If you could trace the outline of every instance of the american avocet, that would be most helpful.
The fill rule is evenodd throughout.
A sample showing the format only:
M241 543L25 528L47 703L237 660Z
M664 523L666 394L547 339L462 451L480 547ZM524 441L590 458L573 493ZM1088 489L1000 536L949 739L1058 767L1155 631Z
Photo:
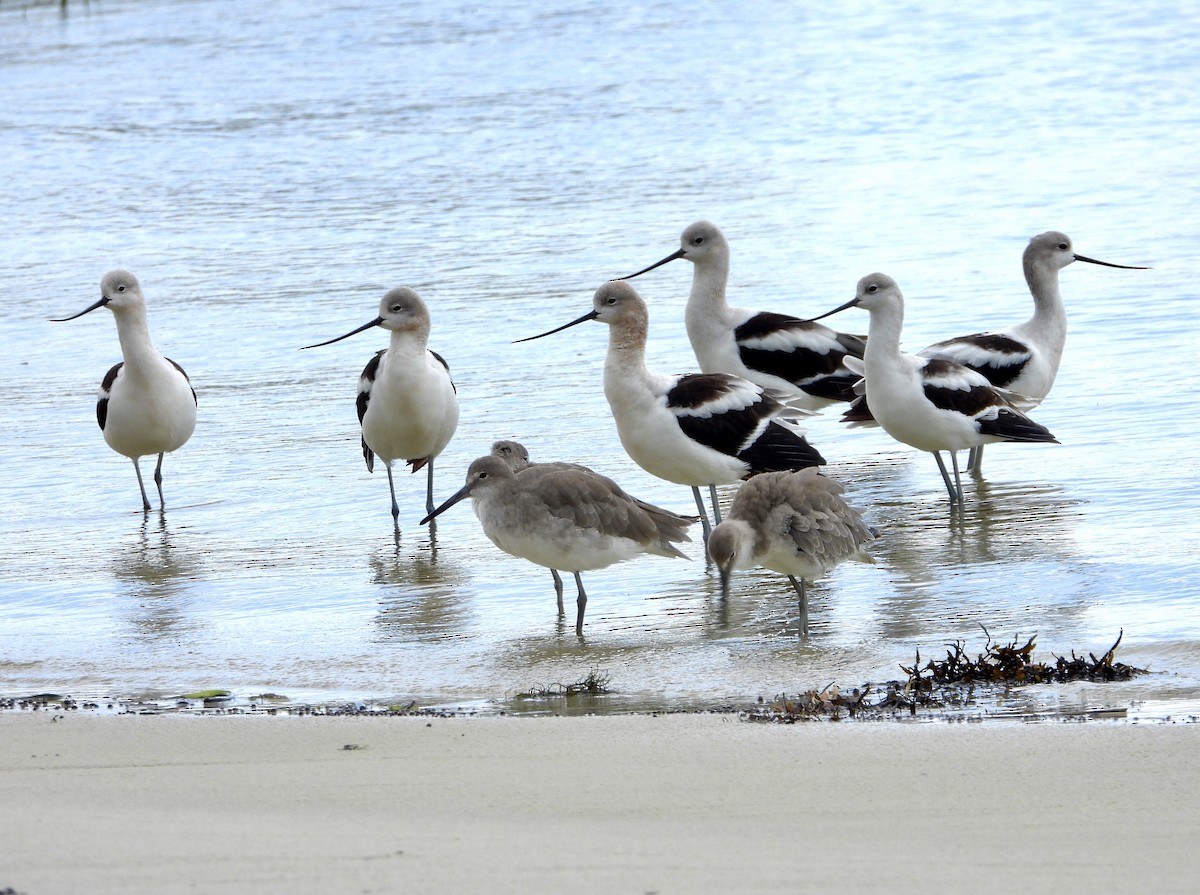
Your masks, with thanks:
M387 471L393 519L398 523L399 508L395 494L392 467L395 460L405 460L415 472L428 466L426 512L434 509L433 488L434 461L454 435L460 415L455 390L446 360L427 348L431 319L424 301L408 286L388 291L380 302L378 317L344 335L306 348L326 346L377 326L391 332L389 348L379 351L366 366L358 383L357 410L362 432L362 451L368 470L373 472L375 456L384 462Z
M1059 288L1059 271L1075 261L1123 269L1148 269L1101 261L1075 253L1070 238L1059 231L1048 231L1032 238L1023 252L1023 271L1034 305L1034 315L1027 321L1005 329L971 334L938 342L920 351L918 356L947 358L979 372L993 385L1013 393L1013 403L1024 411L1041 403L1053 386L1063 353L1067 329L1067 319ZM870 421L870 410L859 406L850 412L851 421ZM980 467L983 445L971 449L968 469Z
M875 419L894 439L934 455L953 503L961 503L963 498L956 451L999 441L1038 442L1058 442L1047 429L1024 416L1004 393L991 385L983 375L950 359L924 358L900 353L900 344L905 302L897 284L889 277L876 272L859 280L855 298L821 317L858 305L871 313L864 361L865 396ZM954 481L950 479L940 452L949 451L954 469Z
M503 457L490 454L471 462L464 487L421 520L422 525L469 496L486 536L504 552L548 568L573 572L577 587L576 635L581 636L587 596L579 573L605 567L646 553L687 559L673 544L689 540L685 529L696 520L630 498L614 481L575 464L546 464L514 472Z
M680 258L694 263L693 279L685 314L686 329L701 370L706 373L728 373L795 396L797 406L814 411L836 401L852 401L855 396L851 388L858 377L843 364L845 356L862 357L864 349L863 338L836 331L819 323L782 314L728 306L726 292L730 263L729 244L718 226L702 219L683 230L680 250L624 279L631 279Z
M842 484L809 468L794 473L782 472L756 476L741 486L724 521L713 529L706 548L719 571L723 596L728 598L732 571L759 566L786 575L798 594L802 636L808 637L808 617L805 581L817 579L845 559L874 563L862 545L876 535L862 520L861 513L844 502Z
M145 302L139 282L132 273L119 269L108 272L101 281L101 299L78 313L52 322L72 320L101 307L107 307L114 315L124 361L112 367L103 378L98 394L97 418L106 443L116 452L130 458L134 464L145 512L151 508L144 486L139 461L140 456L158 454L154 476L161 507L165 507L162 489L162 466L164 454L176 450L188 441L195 428L197 400L187 375L179 365L162 355L153 347L149 335Z
M709 486L716 523L721 521L715 485L738 482L755 473L795 469L823 464L824 460L803 436L784 426L778 418L788 415L787 395L729 374L658 375L648 370L644 360L649 318L646 305L629 283L609 280L594 293L593 310L568 324L522 341L539 338L593 319L610 325L609 345L604 372L604 389L624 449L636 463L654 476L692 487L707 540L709 526L699 486Z
M499 440L492 445L490 454L499 457L520 477L544 475L553 471L577 470L594 475L598 474L582 465L563 462L552 462L532 463L529 458L529 453L524 445L514 440ZM561 577L556 569L551 568L559 612L563 614L563 585ZM637 505L652 515L671 512L638 499L632 498ZM677 516L678 519L689 524L699 521L699 517ZM612 488L617 488L616 484L612 483ZM601 476L606 481L612 481Z

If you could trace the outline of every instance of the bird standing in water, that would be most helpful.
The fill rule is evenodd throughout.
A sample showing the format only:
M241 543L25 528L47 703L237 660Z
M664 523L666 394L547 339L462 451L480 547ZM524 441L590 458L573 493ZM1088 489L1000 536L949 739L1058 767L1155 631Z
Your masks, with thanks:
M728 598L732 571L759 566L786 575L798 594L802 637L808 637L808 613L805 581L819 578L845 559L874 563L862 545L876 535L862 520L860 512L848 505L841 496L844 489L838 482L810 468L794 472L776 472L755 476L740 487L725 521L713 529L706 547L719 572L723 597Z
M106 274L101 281L101 299L78 313L52 322L72 320L105 306L114 314L123 360L111 368L103 378L98 394L97 419L106 443L116 452L131 459L137 476L144 512L151 510L140 468L139 457L158 454L154 475L161 508L165 508L162 486L162 466L164 455L183 446L192 435L196 424L197 398L187 375L178 364L160 354L150 341L145 301L138 279L128 271L117 269Z
M629 283L609 280L594 293L592 311L556 329L520 341L531 341L593 319L610 326L609 345L604 370L604 389L622 445L633 460L651 475L692 488L707 540L709 527L699 486L709 486L716 523L721 521L715 485L735 483L759 472L797 469L826 462L802 435L782 423L791 410L788 395L724 373L664 375L651 372L644 364L649 318L645 303Z
M502 551L545 567L573 572L577 587L576 635L581 637L587 598L579 573L605 567L646 553L687 559L673 544L690 540L685 531L696 519L682 516L631 498L614 481L575 464L540 464L515 473L503 457L490 454L474 460L468 469L465 486L422 520L422 525L469 496L486 536Z
M895 280L879 272L860 279L854 299L821 316L828 316L850 307L861 307L871 313L864 362L865 397L877 422L897 441L933 453L953 505L962 503L963 495L956 452L999 441L1058 443L1052 433L1020 412L1008 395L992 386L982 374L951 360L902 354L900 344L904 315L904 298ZM940 455L942 451L949 451L954 473L953 482Z
M390 290L380 302L378 317L344 335L306 348L326 346L377 326L392 333L389 348L379 351L365 367L358 384L357 410L362 432L362 452L369 472L373 472L375 456L383 461L387 471L393 519L398 526L399 508L395 493L392 466L395 460L406 460L414 473L427 465L426 512L434 509L433 488L434 460L454 436L459 418L457 397L446 360L427 348L431 325L428 309L416 292L406 286Z
M702 220L689 225L682 233L678 251L622 280L635 278L679 258L694 263L693 279L685 314L686 331L701 369L704 373L727 373L792 395L791 405L814 412L834 402L854 400L853 384L860 378L845 365L844 357L861 358L864 350L863 338L836 331L819 323L776 312L757 311L728 305L726 295L730 264L730 247L722 231L713 223Z

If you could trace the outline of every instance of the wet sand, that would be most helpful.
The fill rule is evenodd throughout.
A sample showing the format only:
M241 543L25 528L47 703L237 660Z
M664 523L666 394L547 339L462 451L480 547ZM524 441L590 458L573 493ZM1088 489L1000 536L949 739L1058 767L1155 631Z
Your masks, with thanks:
M1200 812L1200 725L1089 723L855 723L757 724L719 715L459 719L393 718L95 716L10 712L0 716L0 889L30 895L54 893L565 892L575 893L820 892L1193 892L1200 877L1200 850L1194 845Z

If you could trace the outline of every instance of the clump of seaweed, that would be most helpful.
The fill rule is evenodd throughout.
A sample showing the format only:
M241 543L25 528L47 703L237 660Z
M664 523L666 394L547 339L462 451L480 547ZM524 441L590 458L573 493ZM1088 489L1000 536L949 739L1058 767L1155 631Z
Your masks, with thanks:
M1086 659L1072 651L1070 660L1056 655L1054 663L1036 662L1031 658L1037 635L1031 636L1021 647L1014 641L1003 645L993 641L987 629L982 628L987 639L984 651L972 660L967 653L965 641L949 643L945 660L930 660L922 669L919 650L912 666L900 666L908 676L908 690L929 691L943 686L983 683L1033 684L1081 680L1098 681L1127 680L1146 670L1114 662L1115 652L1123 637L1123 628L1110 649L1099 658L1090 652Z
M843 712L853 719L864 707L864 701L871 690L870 686L855 688L848 692L843 692L837 687L831 684L819 690L810 690L793 697L781 694L765 706L769 712L790 720L825 718L836 720L842 717ZM757 717L753 720L764 720Z
M514 696L516 700L529 699L540 699L556 697L567 697L584 694L591 695L600 695L608 693L609 675L592 670L583 679L569 684L556 683L533 687Z
M972 704L975 687L1006 687L1085 680L1095 682L1124 681L1147 671L1113 660L1123 636L1123 629L1111 647L1098 658L1093 652L1081 657L1072 650L1070 658L1055 656L1052 663L1033 660L1036 633L1021 645L1018 639L1003 645L995 641L984 627L986 641L983 651L972 659L963 640L948 644L945 659L929 659L923 666L919 649L912 665L899 666L908 678L885 683L881 691L869 684L845 693L831 684L819 690L811 690L792 697L782 694L759 709L744 713L749 720L790 722L820 718L836 720L842 717L878 717L905 710L914 715L919 707L941 709ZM871 692L881 692L875 701L866 698Z

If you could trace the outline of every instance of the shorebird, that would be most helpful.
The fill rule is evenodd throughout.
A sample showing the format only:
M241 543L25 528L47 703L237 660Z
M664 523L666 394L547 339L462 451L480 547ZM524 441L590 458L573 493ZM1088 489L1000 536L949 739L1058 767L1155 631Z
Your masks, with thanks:
M196 424L197 398L186 373L178 364L160 354L150 342L145 301L138 279L128 271L117 269L106 274L101 281L101 299L78 313L52 322L62 322L75 319L101 307L106 307L114 313L123 359L106 373L99 389L96 413L105 441L114 451L131 459L137 475L144 513L152 509L144 485L139 463L140 456L158 454L154 476L161 508L165 508L162 487L162 464L165 453L175 451L188 441Z
M778 472L756 476L741 486L724 521L713 529L706 548L719 571L723 597L728 598L732 571L759 566L786 575L798 594L802 636L808 637L808 615L805 583L823 575L845 559L871 563L875 562L862 546L876 535L862 520L861 513L844 502L842 485L811 468L793 472Z
M515 472L528 468L530 464L528 451L521 443L511 440L499 440L492 445L491 454L500 457ZM560 614L564 613L563 594L563 583L558 570L550 568L556 594L557 606Z
M919 352L919 357L951 359L982 374L992 385L1013 393L1013 403L1024 411L1041 403L1053 386L1063 353L1067 331L1067 319L1059 288L1059 271L1076 261L1123 269L1149 269L1105 262L1075 253L1070 238L1059 231L1047 231L1032 238L1024 251L1022 260L1024 275L1034 303L1034 315L1026 321L1005 329L971 334L937 342ZM858 406L848 411L848 420L862 424L871 421L870 407ZM968 468L977 470L981 465L983 445L971 449Z
M853 385L859 377L842 363L846 356L862 358L864 345L862 337L838 332L822 324L784 314L728 306L726 292L730 263L729 244L719 227L703 219L688 226L681 235L679 250L646 268L621 279L628 280L680 258L694 263L693 279L685 314L686 331L701 369L705 373L728 373L792 395L797 406L815 411L834 402L854 400Z
M1058 443L1047 429L1023 415L1007 394L991 385L983 375L952 360L905 355L899 350L904 313L904 299L895 280L879 272L860 279L853 299L821 317L858 305L871 313L864 361L865 396L875 419L894 439L934 455L953 504L961 504L963 497L956 451L999 441ZM954 471L954 481L950 479L940 452L949 451Z
M688 558L673 545L689 540L685 530L696 520L633 499L612 480L575 464L545 464L514 472L503 457L490 454L471 462L464 487L421 520L422 525L469 496L487 538L504 552L548 568L572 572L577 586L576 636L581 636L587 599L580 573L605 567L646 553L668 557Z
M639 466L658 478L692 487L707 541L710 528L699 486L709 486L716 523L721 521L715 485L738 482L755 473L803 468L823 464L824 460L805 438L779 421L789 413L788 396L739 377L722 373L669 375L652 373L644 363L649 320L646 305L631 285L623 281L608 281L594 293L593 309L572 322L521 342L549 335L587 321L597 320L610 326L609 346L604 371L604 390L624 449Z
M357 412L362 431L362 452L369 472L373 472L375 456L382 460L387 470L392 516L398 526L399 508L395 493L392 468L394 460L405 460L414 473L427 466L426 510L431 513L434 507L433 490L434 461L455 434L459 416L456 392L446 360L427 348L431 320L427 307L414 290L403 286L388 291L380 302L378 317L342 336L304 348L326 346L377 326L391 332L389 348L379 351L365 367L358 383Z
M525 445L513 440L499 440L492 445L490 453L502 459L520 478L527 475L537 476L557 471L576 470L593 475L599 475L587 467L577 464L562 462L532 463ZM563 585L561 577L556 569L551 568L559 613L564 613L563 596ZM651 513L665 513L670 512L635 498L632 498L636 504ZM699 521L699 517L680 516L680 520L685 520L690 524Z

